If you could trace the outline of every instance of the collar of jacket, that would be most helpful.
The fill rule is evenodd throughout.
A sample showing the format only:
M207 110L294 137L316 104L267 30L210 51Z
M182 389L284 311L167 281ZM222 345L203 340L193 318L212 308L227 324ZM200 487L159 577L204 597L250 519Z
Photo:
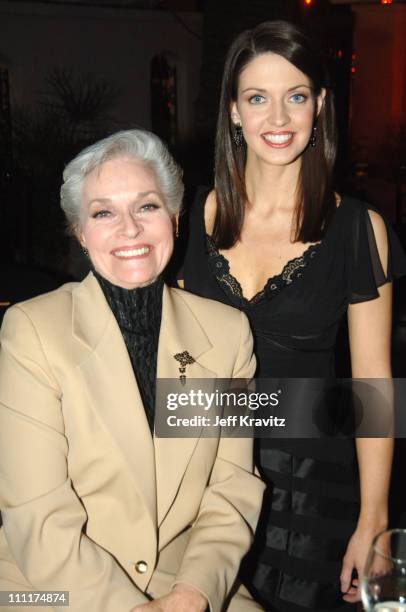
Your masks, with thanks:
M94 275L90 273L73 291L73 335L87 347L86 356L79 366L95 409L114 438L130 470L132 478L144 501L154 525L161 524L175 500L178 489L199 438L152 438L126 347L116 320ZM162 319L159 340L157 366L157 378L179 380L179 362L174 358L175 354L186 350L197 361L188 367L188 377L216 379L216 373L199 361L199 357L211 366L214 362L210 357L210 353L214 348L197 318L182 295L183 291L163 286Z

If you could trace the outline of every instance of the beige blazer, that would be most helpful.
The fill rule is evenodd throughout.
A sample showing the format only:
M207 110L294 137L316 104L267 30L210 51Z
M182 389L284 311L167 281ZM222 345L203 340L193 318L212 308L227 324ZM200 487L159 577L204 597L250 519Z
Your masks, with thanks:
M220 611L234 582L241 558L249 548L261 504L263 484L253 473L252 443L249 439L213 438L173 439L152 437L122 334L95 278L91 273L81 284L71 283L55 291L12 307L6 314L1 332L0 373L0 507L4 524L0 531L0 590L69 590L72 612L126 612L138 604L165 594L177 581L192 584L207 596L212 612ZM179 366L173 355L186 350L197 361L186 368L188 378L252 377L255 367L248 321L239 310L164 286L162 318L157 365L158 378L178 378ZM248 603L237 609L249 610Z

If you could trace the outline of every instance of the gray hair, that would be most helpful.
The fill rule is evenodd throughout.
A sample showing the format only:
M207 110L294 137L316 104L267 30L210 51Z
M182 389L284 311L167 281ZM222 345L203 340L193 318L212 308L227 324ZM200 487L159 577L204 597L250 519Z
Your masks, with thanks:
M63 182L60 192L60 203L71 229L78 228L80 224L82 209L82 188L85 177L93 170L99 167L106 161L123 157L133 158L151 168L160 187L168 210L173 215L177 214L181 207L184 190L181 170L162 141L154 134L144 130L135 129L118 132L91 145L79 153L66 167L63 174Z

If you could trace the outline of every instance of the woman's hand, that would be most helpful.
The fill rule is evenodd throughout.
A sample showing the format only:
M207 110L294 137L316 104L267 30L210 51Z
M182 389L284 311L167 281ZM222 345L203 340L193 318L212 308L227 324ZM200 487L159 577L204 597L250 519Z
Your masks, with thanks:
M341 590L343 594L343 598L346 602L353 603L360 601L359 579L363 572L368 554L372 541L376 534L385 529L384 525L380 524L374 527L359 525L350 539L343 560L342 569L340 578L341 584ZM359 578L352 578L353 570L357 572Z
M203 612L207 609L208 603L207 599L197 590L191 586L184 584L177 584L171 592L163 597L135 607L131 612Z

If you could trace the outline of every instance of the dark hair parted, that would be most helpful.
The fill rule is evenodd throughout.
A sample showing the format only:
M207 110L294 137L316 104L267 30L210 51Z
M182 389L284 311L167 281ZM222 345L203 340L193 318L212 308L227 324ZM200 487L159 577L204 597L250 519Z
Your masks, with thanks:
M231 45L226 58L222 84L216 139L215 166L215 185L217 209L212 236L218 248L231 248L239 238L244 220L244 211L247 200L245 180L246 144L238 147L233 143L234 126L230 114L232 102L237 100L239 75L252 60L265 53L275 53L289 61L310 79L313 96L318 96L323 88L327 91L322 108L314 123L317 127L317 139L314 147L308 145L301 157L302 161L296 195L295 225L296 229L295 242L315 242L322 238L336 207L336 202L333 186L333 174L337 144L334 102L327 71L320 55L304 32L291 23L283 21L269 21L241 33Z

